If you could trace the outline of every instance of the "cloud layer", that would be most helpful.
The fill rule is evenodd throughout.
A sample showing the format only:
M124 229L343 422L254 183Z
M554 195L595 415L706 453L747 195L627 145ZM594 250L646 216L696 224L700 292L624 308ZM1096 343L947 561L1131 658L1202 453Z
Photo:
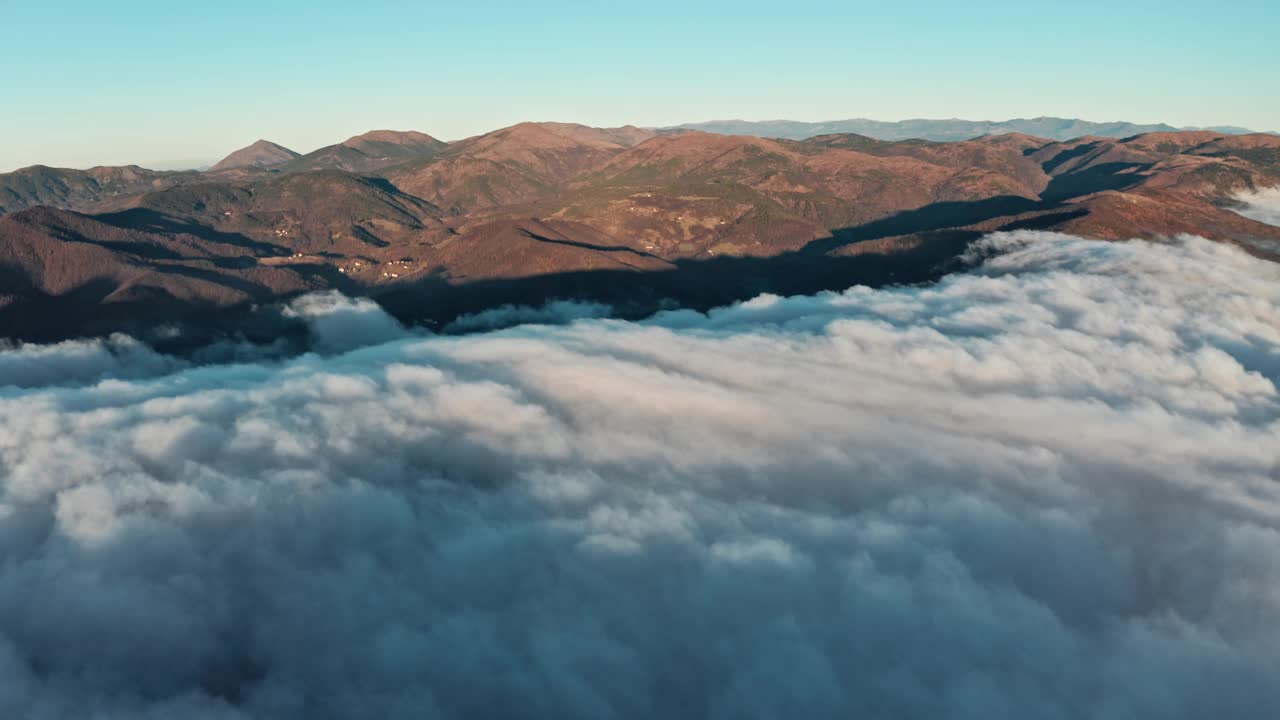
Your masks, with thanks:
M1170 244L1097 243L1037 232L988 237L982 267L933 286L754 300L705 315L677 310L640 324L598 319L459 337L407 337L394 323L344 345L346 319L377 312L330 296L296 308L340 354L174 369L157 357L100 350L95 367L80 344L0 354L0 476L0 716L31 718L666 717L1257 718L1280 700L1280 396L1280 270L1229 247L1189 237ZM57 377L31 374L51 357L72 369Z

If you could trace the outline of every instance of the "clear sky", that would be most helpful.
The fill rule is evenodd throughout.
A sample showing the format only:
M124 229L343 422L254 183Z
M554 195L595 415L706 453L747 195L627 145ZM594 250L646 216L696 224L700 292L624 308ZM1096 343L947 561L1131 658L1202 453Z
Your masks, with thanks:
M661 125L724 118L822 120L862 117L890 120L918 117L993 119L1047 115L1192 125L1231 124L1280 131L1280 1L1012 0L839 2L698 0L493 2L272 0L203 2L123 0L0 0L0 172L35 163L72 167L133 162L162 168L207 163L262 137L304 152L375 128L418 130L452 140L524 120L562 120L597 125Z

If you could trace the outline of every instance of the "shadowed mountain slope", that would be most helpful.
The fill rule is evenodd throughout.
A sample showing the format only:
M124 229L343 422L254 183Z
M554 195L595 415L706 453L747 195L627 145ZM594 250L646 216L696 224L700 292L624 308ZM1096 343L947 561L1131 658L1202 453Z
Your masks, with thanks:
M202 175L196 172L163 172L150 170L135 166L111 167L98 167L81 170L34 166L0 175L0 215L40 205L84 211L91 211L124 202L143 193L201 179Z

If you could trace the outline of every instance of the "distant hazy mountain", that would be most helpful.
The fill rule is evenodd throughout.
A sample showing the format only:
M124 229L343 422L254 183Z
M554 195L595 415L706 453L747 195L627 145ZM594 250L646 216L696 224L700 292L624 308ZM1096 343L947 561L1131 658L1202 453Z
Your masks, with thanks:
M282 164L300 157L299 153L267 140L259 140L253 144L232 153L212 167L212 172L237 168L251 167L266 168Z
M821 135L851 133L889 141L920 139L936 141L960 141L987 135L1018 133L1060 141L1090 136L1123 138L1150 132L1172 132L1182 130L1210 130L1226 134L1245 134L1253 132L1245 128L1226 126L1207 128L1179 128L1164 124L1137 124L1125 122L1092 122L1078 119L1041 117L1001 121L976 121L957 119L930 120L918 119L889 122L864 119L854 119L813 123L783 120L753 122L738 120L714 121L681 125L673 128L726 134L801 140Z

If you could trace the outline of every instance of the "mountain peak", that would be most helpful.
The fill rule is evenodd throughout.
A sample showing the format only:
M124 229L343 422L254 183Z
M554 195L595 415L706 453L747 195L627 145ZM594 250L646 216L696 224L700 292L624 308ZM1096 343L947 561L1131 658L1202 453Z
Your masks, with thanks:
M299 157L299 153L267 140L261 138L255 142L230 154L210 169L216 171L245 167L254 167L265 168L279 165Z
M427 134L415 131L373 130L350 138L343 142L342 145L359 149L374 143L380 143L390 145L413 146L443 146L445 143Z

